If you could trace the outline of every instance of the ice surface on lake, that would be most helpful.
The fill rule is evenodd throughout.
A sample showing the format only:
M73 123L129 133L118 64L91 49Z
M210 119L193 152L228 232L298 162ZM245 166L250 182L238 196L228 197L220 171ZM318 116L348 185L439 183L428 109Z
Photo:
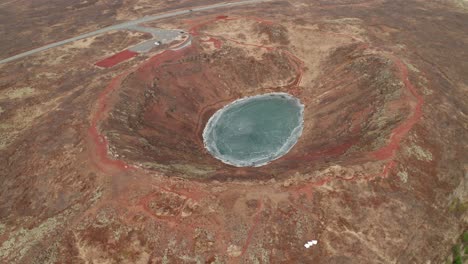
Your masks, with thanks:
M261 166L286 154L295 144L302 133L303 123L303 111L304 107L297 98L285 93L271 93L238 99L219 110L211 117L206 126L203 133L204 143L208 151L216 158L228 164L239 167L251 166L256 167Z

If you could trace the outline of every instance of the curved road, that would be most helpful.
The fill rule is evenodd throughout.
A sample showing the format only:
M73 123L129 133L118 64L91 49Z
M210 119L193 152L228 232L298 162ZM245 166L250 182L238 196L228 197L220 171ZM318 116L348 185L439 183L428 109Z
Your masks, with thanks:
M162 19L182 15L189 14L195 12L203 11L213 9L227 7L232 7L237 6L272 1L270 0L247 0L243 1L226 3L222 3L199 7L197 7L190 9L175 11L167 13L157 15L147 16L139 19L118 24L107 27L64 40L52 43L39 48L34 49L23 53L18 54L8 58L0 60L0 64L5 63L44 51L53 48L75 41L104 33L115 30L119 30L126 29L129 27L135 26L141 23Z

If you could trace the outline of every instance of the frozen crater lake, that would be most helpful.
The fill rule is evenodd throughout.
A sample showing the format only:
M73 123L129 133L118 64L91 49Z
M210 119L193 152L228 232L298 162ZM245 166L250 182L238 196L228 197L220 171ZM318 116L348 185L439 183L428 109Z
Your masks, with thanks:
M239 167L245 167L249 166L256 167L268 164L271 161L279 158L287 153L296 143L302 133L303 123L303 111L304 107L298 99L286 93L269 93L266 94L248 97L236 100L216 112L208 121L203 132L203 138L206 149L216 158L227 164Z

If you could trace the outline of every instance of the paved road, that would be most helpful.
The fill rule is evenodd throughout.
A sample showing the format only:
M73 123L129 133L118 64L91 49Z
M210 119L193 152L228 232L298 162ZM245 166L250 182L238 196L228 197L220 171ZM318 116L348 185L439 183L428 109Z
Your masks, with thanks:
M119 30L130 28L137 25L141 23L162 19L182 15L189 14L195 12L203 11L213 9L227 7L231 7L250 4L272 1L270 0L247 0L243 1L228 3L222 3L199 7L195 7L191 9L181 10L157 15L147 16L139 19L118 24L107 27L91 32L74 37L64 40L49 44L42 47L38 48L22 53L13 56L5 59L0 60L0 64L9 62L18 59L43 51L53 48L75 41L86 38L105 33L110 31Z

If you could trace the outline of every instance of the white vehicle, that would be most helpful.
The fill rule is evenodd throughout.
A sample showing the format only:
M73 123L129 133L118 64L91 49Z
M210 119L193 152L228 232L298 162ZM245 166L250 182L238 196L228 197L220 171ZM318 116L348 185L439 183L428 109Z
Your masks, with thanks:
M313 245L317 245L318 243L318 241L316 240L313 240L309 241L303 246L308 249L309 248L313 246Z

